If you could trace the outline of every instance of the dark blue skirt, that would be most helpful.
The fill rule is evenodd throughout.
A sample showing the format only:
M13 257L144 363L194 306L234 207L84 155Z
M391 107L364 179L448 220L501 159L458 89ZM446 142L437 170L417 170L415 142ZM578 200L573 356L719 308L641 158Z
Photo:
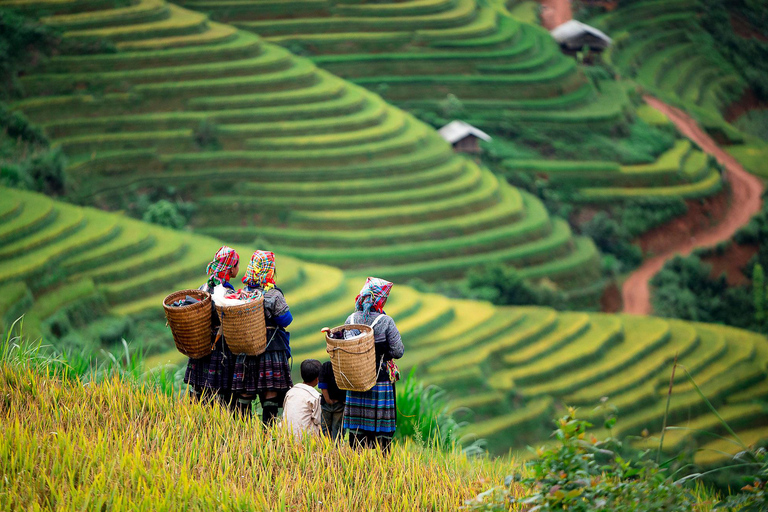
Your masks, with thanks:
M266 352L258 356L251 356L241 355L237 356L234 371L232 390L235 392L252 394L268 391L278 391L290 389L293 385L291 375L291 370L288 352L282 350Z
M373 388L365 392L347 391L343 427L351 431L364 431L385 434L394 433L396 429L395 385L387 378L376 383Z
M184 382L197 389L203 389L215 392L230 392L232 388L235 363L235 358L227 346L220 339L209 356L198 359L189 359L184 378Z

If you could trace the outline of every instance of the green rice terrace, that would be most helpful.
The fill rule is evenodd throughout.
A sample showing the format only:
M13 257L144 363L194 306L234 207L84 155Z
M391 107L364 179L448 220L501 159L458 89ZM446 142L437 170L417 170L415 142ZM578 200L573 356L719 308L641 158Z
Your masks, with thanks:
M619 2L618 8L588 21L611 35L615 44L602 56L609 65L589 67L563 54L546 29L511 15L504 0L179 0L0 0L0 10L14 10L56 30L71 48L40 61L17 77L20 93L7 106L23 114L67 157L65 193L57 199L29 191L0 187L0 332L7 333L21 316L24 335L63 349L104 356L121 348L125 332L148 334L127 340L146 349L145 370L182 368L187 360L173 346L160 303L170 292L201 286L210 257L225 243L245 257L257 248L277 253L277 280L296 319L290 327L293 360L328 359L321 328L343 323L366 276L378 276L396 282L386 308L401 331L406 349L400 369L449 392L451 410L469 423L461 432L485 440L491 455L522 454L526 446L548 443L553 419L569 405L600 427L607 407L616 406L620 419L611 433L639 447L655 447L666 420L682 429L665 431L665 449L672 457L692 447L694 469L721 466L736 450L721 437L730 434L702 398L702 393L746 443L767 441L768 341L764 335L727 326L645 316L557 310L538 306L502 306L419 291L445 283L459 286L471 271L495 264L514 268L527 287L562 293L568 307L595 309L607 286L611 254L601 253L566 209L593 214L639 199L706 199L736 202L717 162L641 99L647 92L688 112L752 173L767 177L768 143L737 129L725 113L749 86L732 65L712 57L704 44L697 0ZM436 131L451 101L460 105L454 117L474 124L519 152L473 158L458 154ZM195 207L188 228L173 230L129 217L131 205L141 193L166 189ZM618 147L615 158L578 146L565 158L562 147L573 132ZM670 374L675 359L688 370L696 386L679 369L667 410ZM552 207L550 191L559 192L565 209ZM531 134L554 140L551 145L529 143ZM614 268L616 289L628 277ZM533 186L514 180L523 175Z
M680 106L695 116L701 125L720 139L731 145L728 149L748 170L763 177L768 176L765 160L768 150L765 141L742 133L724 118L729 105L740 99L749 85L731 61L718 54L717 45L725 44L706 32L701 21L703 6L701 0L640 0L595 18L590 22L613 36L615 45L607 51L607 59L626 76L634 79L650 92L670 103Z
M605 397L621 411L620 435L660 432L669 373L676 354L729 423L748 438L764 436L764 414L757 400L768 398L768 341L760 335L727 327L653 318L591 313L561 313L543 307L495 307L487 303L450 299L397 285L386 309L396 320L407 346L402 368L418 367L420 377L454 392L456 406L469 406L476 414L467 430L487 440L492 453L503 453L546 439L555 408L563 404L579 405L599 420L601 412L589 412ZM135 221L118 214L65 204L35 193L0 190L0 298L0 316L5 328L24 312L24 331L31 337L42 336L52 343L66 342L67 337L85 335L110 318L130 316L135 322L162 319L161 300L171 290L197 287L203 281L206 263L222 242L202 235L175 231ZM279 281L297 321L291 326L293 355L297 362L307 357L326 358L321 327L341 323L350 311L362 279L330 267L282 256L278 260ZM699 425L718 432L718 424L689 382L679 378L669 411L672 424ZM168 341L166 351L147 359L147 366L185 362ZM672 432L669 448L700 439L696 431ZM702 466L719 462L710 452L700 452ZM241 255L252 248L239 245Z
M196 231L242 242L268 241L273 249L310 261L337 266L356 274L377 273L401 280L410 278L461 277L469 267L498 261L518 267L527 279L548 278L567 290L596 280L596 251L590 240L574 237L566 223L550 217L537 199L513 187L473 161L460 157L429 127L362 88L342 80L254 34L209 20L206 15L158 0L142 1L118 9L83 1L49 2L2 0L0 5L40 16L44 23L62 30L66 39L86 42L95 39L112 41L118 52L57 56L19 80L27 97L12 105L40 125L69 158L68 173L74 183L73 200L119 209L126 190L152 186L174 186L199 206L194 222ZM719 179L702 168L691 171L702 175L709 186L719 186ZM371 190L381 207L371 204Z
M634 108L627 95L631 84L607 80L589 81L573 60L563 55L548 33L540 27L513 19L501 1L439 0L396 2L349 2L333 0L289 1L190 0L183 5L262 36L265 40L306 55L320 67L380 94L388 101L414 111L436 110L449 93L460 99L465 120L492 132L504 132L510 125L523 124L548 129L556 128L611 133L634 117ZM718 172L702 153L675 148L652 165L622 166L613 161L507 160L500 171L519 171L546 177L552 186L578 190L570 198L586 203L641 197L705 197L720 191L721 181Z

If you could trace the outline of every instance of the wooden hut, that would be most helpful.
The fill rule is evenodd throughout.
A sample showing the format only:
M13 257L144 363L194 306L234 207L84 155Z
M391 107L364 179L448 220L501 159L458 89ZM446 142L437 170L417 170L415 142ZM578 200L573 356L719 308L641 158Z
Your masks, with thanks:
M439 133L441 137L452 145L455 151L460 152L474 154L478 154L482 152L479 143L480 140L487 141L493 140L490 136L481 130L463 121L455 120L439 129Z
M576 20L571 20L562 24L550 31L550 33L565 54L573 56L582 51L587 47L589 55L599 54L612 44L611 38L601 31L595 28Z

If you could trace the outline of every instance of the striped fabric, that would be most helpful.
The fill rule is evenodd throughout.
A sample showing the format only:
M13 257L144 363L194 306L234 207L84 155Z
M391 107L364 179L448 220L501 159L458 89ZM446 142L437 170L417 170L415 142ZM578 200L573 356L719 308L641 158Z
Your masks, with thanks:
M254 288L258 287L262 288L264 292L268 291L275 286L275 271L276 269L274 252L268 251L260 251L256 250L253 254L245 272L242 282L249 286Z
M229 281L231 269L238 265L239 261L239 256L235 250L227 246L222 246L217 252L214 258L209 264L207 268L207 272L210 277L207 283L211 286L217 286Z
M381 433L393 433L396 429L396 418L395 389L393 384L389 380L377 382L371 390L365 392L347 391L343 425L345 429L352 431L363 431Z
M383 309L394 283L378 278L368 277L365 284L356 298L356 311L361 311L363 314L364 322L368 320L371 311L383 313Z

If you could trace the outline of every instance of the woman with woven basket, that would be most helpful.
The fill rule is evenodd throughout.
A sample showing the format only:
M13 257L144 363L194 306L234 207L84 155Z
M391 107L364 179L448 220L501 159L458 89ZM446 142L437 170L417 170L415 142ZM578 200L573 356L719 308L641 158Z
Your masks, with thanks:
M393 283L381 279L369 277L356 299L355 312L348 317L345 324L364 324L372 327L374 335L377 370L377 383L369 390L364 392L356 391L347 391L343 428L349 432L349 443L354 448L373 448L378 446L386 453L389 448L396 429L395 378L396 367L393 360L403 357L404 348L399 331L393 319L384 313L384 307ZM356 329L344 330L345 338L359 335L360 331Z
M267 342L266 351L259 356L237 355L233 384L233 390L237 395L238 409L246 415L250 414L252 401L258 396L262 407L262 421L266 424L271 424L277 415L286 393L292 386L290 360L290 334L284 329L294 320L281 290L277 288L275 280L276 270L274 253L269 251L254 251L242 281L247 292L262 291L264 300L264 311L267 329Z
M231 405L232 399L232 378L234 366L234 356L229 350L221 337L217 337L220 321L216 311L212 307L212 344L214 344L211 354L199 359L189 359L184 380L190 387L190 393L193 399L202 399L206 402L217 396L224 404ZM213 295L222 295L236 290L228 281L239 274L239 256L235 250L228 246L224 246L219 249L211 262L207 267L208 279L199 289L204 290Z

